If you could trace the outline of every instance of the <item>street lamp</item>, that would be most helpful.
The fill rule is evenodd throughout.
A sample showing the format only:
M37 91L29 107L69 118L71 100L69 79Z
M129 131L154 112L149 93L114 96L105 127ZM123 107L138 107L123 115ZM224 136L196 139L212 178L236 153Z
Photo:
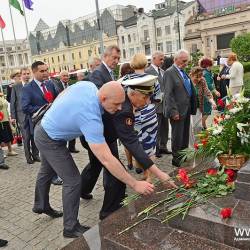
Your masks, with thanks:
M179 49L181 49L181 40L180 31L180 27L179 12L179 0L176 0L176 4L177 18L177 22L178 36L178 41Z
M99 33L98 31L99 35L100 49L101 54L103 54L104 50L103 39L103 27L101 22L100 15L98 0L95 0L96 6L96 8L97 22Z

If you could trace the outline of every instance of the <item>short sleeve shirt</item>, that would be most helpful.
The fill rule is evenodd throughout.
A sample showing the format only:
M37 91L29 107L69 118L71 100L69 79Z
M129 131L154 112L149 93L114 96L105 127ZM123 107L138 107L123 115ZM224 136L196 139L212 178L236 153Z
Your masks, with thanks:
M58 96L51 107L46 113L42 119L41 124L44 129L51 139L58 140L63 140L68 141L76 138L82 135L84 135L87 142L100 144L106 142L103 133L103 128L102 117L103 109L99 101L97 94L98 90L96 86L91 82L85 81L81 81L69 87Z

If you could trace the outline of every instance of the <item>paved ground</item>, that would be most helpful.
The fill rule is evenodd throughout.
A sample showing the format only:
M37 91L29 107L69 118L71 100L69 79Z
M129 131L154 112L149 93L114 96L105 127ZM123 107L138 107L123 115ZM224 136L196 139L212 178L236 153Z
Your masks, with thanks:
M0 170L0 238L7 239L9 242L8 246L2 249L54 249L59 249L68 244L73 239L65 239L62 235L63 226L62 225L62 218L56 219L52 219L45 215L35 215L31 210L33 205L34 193L34 189L36 177L39 167L39 163L27 166L24 155L22 146L14 149L20 154L18 156L6 158L6 162L10 167L8 171ZM93 193L94 199L90 201L81 200L79 214L79 219L82 224L93 226L99 221L98 216L102 203L103 195L102 178L100 178ZM51 185L50 199L52 207L56 209L62 209L61 192L61 187ZM80 145L76 145L78 149L82 149L80 153L73 155L80 170L85 166L88 160L87 153ZM167 172L171 170L170 157L165 155L161 160L157 162L162 169ZM123 150L121 146L121 157L124 162ZM141 177L137 175L137 178Z

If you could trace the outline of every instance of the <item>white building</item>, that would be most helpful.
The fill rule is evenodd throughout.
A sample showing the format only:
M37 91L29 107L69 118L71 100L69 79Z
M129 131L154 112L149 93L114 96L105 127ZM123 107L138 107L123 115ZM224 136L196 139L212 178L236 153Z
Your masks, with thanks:
M15 42L17 42L16 47L14 40L6 40L5 42L6 52L4 48L3 42L0 42L0 80L2 84L6 84L8 80L11 73L18 70L23 67L27 67L31 65L31 61L30 60L31 56L30 53L29 46L26 39L19 39Z
M139 9L136 15L122 22L120 26L118 26L117 32L118 36L119 46L122 52L121 61L129 61L134 54L139 52L144 53L147 55L151 55L155 50L159 50L169 56L175 53L179 48L179 43L178 20L179 18L180 36L180 40L181 48L184 48L183 37L184 39L184 25L190 16L192 16L196 8L196 4L194 1L187 3L180 1L178 7L179 11L179 15L177 15L177 10L176 1L170 0L163 3L157 4L155 9L148 13L144 13L143 8Z

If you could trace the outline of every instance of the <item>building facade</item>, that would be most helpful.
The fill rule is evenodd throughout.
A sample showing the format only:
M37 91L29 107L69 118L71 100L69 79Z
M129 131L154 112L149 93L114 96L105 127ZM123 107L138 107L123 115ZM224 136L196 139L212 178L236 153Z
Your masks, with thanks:
M178 6L176 6L176 1L169 0L162 3L157 4L155 9L148 13L144 13L143 9L138 9L137 14L126 20L119 25L117 30L119 45L121 49L122 53L121 61L129 61L132 56L136 53L145 53L148 57L156 50L162 51L165 55L172 56L180 47L183 48L184 46L183 40L184 36L184 24L194 12L196 8L195 1L187 3L180 1ZM178 13L177 15L177 9L179 10ZM178 20L179 22L179 29L178 26Z
M208 2L203 7L199 6L198 11L186 22L185 27L185 33L184 42L185 46L189 52L194 52L200 50L205 56L210 57L215 59L218 55L222 57L227 57L231 51L230 47L230 43L231 39L243 33L250 32L250 1L237 1L237 6L231 1L223 1L224 3L223 7L216 8L213 6L209 7ZM229 5L224 5L227 3Z
M64 69L70 71L81 69L88 68L88 61L90 57L96 56L100 56L100 48L99 41L100 31L97 22L97 18L95 14L91 14L86 16L78 18L74 20L68 20L60 21L56 27L50 27L41 20L40 20L35 29L30 35L29 39L31 46L31 51L33 60L41 60L49 64L50 73L57 73ZM104 47L111 45L118 45L118 37L116 28L118 24L134 15L135 6L129 6L115 5L100 11L100 22L102 26Z
M14 72L15 71L20 70L21 67L27 67L31 65L31 56L29 48L29 46L26 39L18 39L15 44L14 40L9 40L5 41L6 52L5 50L3 42L0 42L0 80L3 84L7 84L9 79L10 74Z

